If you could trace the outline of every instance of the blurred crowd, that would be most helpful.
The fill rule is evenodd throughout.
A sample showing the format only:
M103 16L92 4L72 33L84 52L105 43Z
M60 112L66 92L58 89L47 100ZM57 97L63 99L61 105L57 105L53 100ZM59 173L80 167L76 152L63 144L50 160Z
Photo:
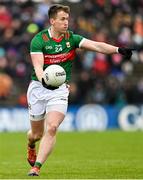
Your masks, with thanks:
M70 83L71 91L69 100L69 104L97 103L105 105L108 104L112 105L137 104L143 104L143 0L72 0L65 1L63 0L0 0L0 35L1 33L0 49L0 106L27 106L26 95L27 88L30 81L31 71L32 67L29 52L30 41L35 34L41 30L48 27L49 25L47 14L50 5L54 3L62 3L71 7L71 12L70 29L74 32L96 41L100 41L112 44L117 46L132 47L137 49L130 60L123 59L120 54L106 55L77 49L77 57L73 67L73 75Z

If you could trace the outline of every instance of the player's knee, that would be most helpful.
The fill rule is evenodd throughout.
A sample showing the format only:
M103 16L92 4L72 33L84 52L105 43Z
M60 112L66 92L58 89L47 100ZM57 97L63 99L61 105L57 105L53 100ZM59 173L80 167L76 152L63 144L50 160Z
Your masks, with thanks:
M43 135L43 133L39 132L38 133L34 133L33 136L34 140L37 141L41 139Z
M51 136L54 136L56 134L57 130L57 126L53 124L50 124L48 128L48 131Z

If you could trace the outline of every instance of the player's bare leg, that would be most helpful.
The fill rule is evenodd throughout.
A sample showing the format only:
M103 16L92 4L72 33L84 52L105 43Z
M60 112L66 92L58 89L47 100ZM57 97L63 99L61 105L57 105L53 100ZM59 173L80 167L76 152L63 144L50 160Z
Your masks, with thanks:
M28 137L27 158L28 161L31 166L34 166L36 159L36 150L35 145L36 141L40 140L43 134L44 128L44 120L39 120L41 121L31 121L31 130L28 131L27 135Z
M65 115L61 113L56 111L52 111L47 114L45 125L45 131L40 143L39 148L39 149L35 165L34 166L30 171L29 173L30 177L31 175L35 176L39 175L39 171L40 167L46 160L52 151L54 147L56 140L56 133L59 126L63 120L65 116ZM37 167L37 169L33 168L36 167L39 166L39 170Z
M47 114L46 121L46 129L44 135L41 140L39 148L39 150L36 161L37 161L43 164L44 163L51 152L54 146L56 139L56 133L59 126L63 120L65 116L65 115L59 112L53 111L54 112L50 112Z

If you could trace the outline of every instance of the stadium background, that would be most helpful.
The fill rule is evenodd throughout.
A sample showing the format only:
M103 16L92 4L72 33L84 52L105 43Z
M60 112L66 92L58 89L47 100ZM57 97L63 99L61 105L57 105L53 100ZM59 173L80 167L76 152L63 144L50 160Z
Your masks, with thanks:
M143 129L143 111L142 107L143 97L143 21L143 0L72 0L62 1L58 0L54 1L46 0L0 0L0 102L0 179L28 179L27 173L30 167L27 162L26 157L26 149L27 145L26 132L29 127L29 123L27 110L26 93L30 79L31 65L29 54L29 44L32 37L43 28L48 26L47 15L47 11L52 2L61 2L70 5L72 13L71 16L70 27L74 32L97 41L102 41L119 46L137 47L139 51L134 51L131 61L124 61L120 55L107 56L95 53L77 50L77 59L74 63L73 72L73 76L71 84L70 105L66 118L59 129L67 132L58 132L56 147L48 160L41 169L40 179L142 179L143 175L143 134L141 130Z
M77 50L77 58L74 63L72 80L70 84L71 90L69 101L69 110L65 121L60 128L65 131L76 130L104 130L108 128L121 128L125 130L136 130L143 129L143 114L142 110L143 94L143 18L143 1L125 0L70 0L66 1L58 0L15 0L11 1L7 0L0 0L0 32L1 36L0 45L0 120L0 131L4 131L27 130L29 126L27 110L26 91L30 81L31 69L32 68L29 53L29 49L30 41L37 32L48 26L47 13L49 6L53 3L63 3L71 6L71 12L70 29L74 32L96 41L103 41L118 46L135 47L139 50L133 52L132 60L124 60L120 54L115 54L111 56L107 55L80 50Z

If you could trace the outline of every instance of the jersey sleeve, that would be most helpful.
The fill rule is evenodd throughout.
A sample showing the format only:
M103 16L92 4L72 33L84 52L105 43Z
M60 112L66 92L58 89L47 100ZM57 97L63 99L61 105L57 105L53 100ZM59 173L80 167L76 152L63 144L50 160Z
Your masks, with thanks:
M77 34L73 34L73 38L75 45L76 48L80 48L80 47L82 43L85 39L83 36Z
M36 35L32 40L30 46L30 51L31 55L33 53L44 53L42 51L43 47L42 40L40 37L40 35Z

